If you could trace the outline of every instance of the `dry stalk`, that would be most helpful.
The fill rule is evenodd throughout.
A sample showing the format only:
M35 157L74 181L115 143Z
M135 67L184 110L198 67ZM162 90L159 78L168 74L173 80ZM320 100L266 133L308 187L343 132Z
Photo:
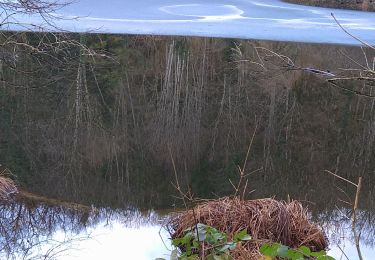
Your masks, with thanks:
M172 164L175 178L175 184L172 183L172 184L177 190L181 196L180 198L182 199L185 209L188 209L188 206L187 201L192 201L192 197L187 194L189 193L184 193L180 185L178 176L174 159L172 153L170 145L168 145L168 149Z
M14 194L18 193L18 190L13 180L10 179L2 176L0 176L0 201L7 201L11 199Z
M351 205L352 205L351 224L355 244L358 256L360 260L363 260L362 254L360 248L360 231L358 234L356 227L357 222L356 213L358 208L359 200L360 193L362 185L362 177L359 177L358 182L358 184L355 184L355 183L336 174L328 170L324 171L336 177L356 187L356 192L355 196L354 201Z
M237 196L240 190L243 179L248 175L245 175L245 170L247 163L248 159L251 149L254 139L257 130L258 124L259 123L257 123L253 132L250 143L249 144L245 158L244 163L242 168L238 166L239 171L240 175L240 178L236 187L235 188L235 192L234 196ZM246 179L246 182L242 191L242 195L241 198L244 199L245 194L247 187L248 182Z
M18 189L15 183L10 177L14 175L11 172L8 168L4 167L0 164L0 201L8 201L12 199L14 195L18 194Z
M363 260L362 254L361 253L359 241L360 241L360 232L358 235L356 228L356 211L358 207L358 204L360 192L362 184L362 177L359 177L356 191L355 199L353 207L353 210L351 218L352 222L352 229L355 241L355 244L359 258L361 260Z
M185 207L185 209L189 211L187 201L191 203L192 204L194 200L190 190L186 193L183 192L179 183L177 172L175 164L171 150L170 145L168 145L168 149L171 159L173 167L175 178L176 185L172 184L176 188L180 195ZM191 210L194 217L194 224L196 232L196 235L198 239L198 243L199 241L198 226L197 226L199 222L195 212L195 210L193 207Z

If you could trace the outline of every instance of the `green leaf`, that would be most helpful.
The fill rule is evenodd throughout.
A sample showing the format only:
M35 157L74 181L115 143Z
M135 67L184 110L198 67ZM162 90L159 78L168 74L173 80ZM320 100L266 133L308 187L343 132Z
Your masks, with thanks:
M222 246L219 249L218 247L218 251L222 253L228 250L232 250L235 249L236 245L236 243L232 242L228 242Z
M212 234L213 239L217 241L222 240L226 238L226 235L223 233L216 230L217 231Z
M191 232L187 232L183 237L182 239L183 239L187 242L191 240L193 237L192 233Z
M206 231L204 230L199 229L197 233L198 233L198 236L197 238L196 236L197 234L195 234L196 240L197 239L202 242L206 240Z
M318 252L311 252L311 254L310 255L315 257L324 256L326 255L326 252L323 250L322 250Z
M303 254L306 256L311 256L311 252L310 248L309 248L305 246L300 246L298 250Z
M178 251L179 250L175 249L173 250L172 250L170 258L170 260L178 260Z
M172 240L172 245L175 246L186 244L184 243L186 242L185 239L181 238L177 238Z
M242 230L234 235L234 241L237 242L242 241L246 241L251 240L251 236L247 234L247 230L245 229L243 230Z
M243 239L241 238L243 237L248 234L247 233L246 229L245 228L244 230L242 230L236 233L235 234L233 238L235 242L237 242Z
M317 260L335 260L333 257L326 255L322 256L317 257Z
M277 255L277 250L279 246L278 244L265 244L260 247L260 251L263 255L272 257L276 257Z
M277 256L282 257L287 257L288 255L288 249L289 249L288 247L284 245L281 245L277 248L276 253L277 251Z
M245 236L241 238L241 241L248 241L252 239L252 237L250 235L246 234Z
M293 249L288 249L287 254L287 259L298 260L304 260L304 255L300 252Z

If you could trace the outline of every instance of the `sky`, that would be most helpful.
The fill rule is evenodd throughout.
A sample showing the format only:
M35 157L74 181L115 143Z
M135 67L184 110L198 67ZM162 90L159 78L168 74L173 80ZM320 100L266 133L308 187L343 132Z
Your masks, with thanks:
M54 21L56 26L52 28L38 17L28 15L12 17L24 25L10 25L2 29L24 30L26 24L36 24L51 30L64 30L77 32L136 34L197 36L220 37L251 39L321 43L327 43L359 45L360 43L341 29L330 14L333 13L339 22L354 35L371 44L375 44L375 13L346 10L338 10L326 8L310 7L285 3L278 0L205 0L204 2L196 0L141 0L133 1L109 0L105 1L99 0L76 0L71 4L57 11L51 15L61 18ZM36 30L35 26L28 29Z

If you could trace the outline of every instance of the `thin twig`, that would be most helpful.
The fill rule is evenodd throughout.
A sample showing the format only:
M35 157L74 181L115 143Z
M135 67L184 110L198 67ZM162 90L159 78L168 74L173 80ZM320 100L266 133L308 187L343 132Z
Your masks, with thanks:
M328 80L329 83L333 86L341 89L354 94L358 96L360 96L370 98L375 98L375 96L370 95L362 93L362 92L350 89L339 85L333 81Z
M329 173L334 176L351 184L355 186L356 187L358 187L358 185L340 176L336 174L331 172L332 171L326 170L324 171L328 173Z
M251 140L248 147L244 162L242 169L241 169L239 165L238 167L240 174L240 179L237 186L235 190L235 192L234 196L237 196L241 186L243 180L245 176L244 172L247 164L248 159L251 149L256 132L257 131L258 123L257 123L254 130L252 135ZM242 193L244 196L247 186L247 181L246 184Z
M331 13L331 15L334 19L335 21L342 30L351 37L353 38L364 45L374 50L375 50L375 47L364 41L352 34L340 24L340 22L338 21L333 13Z
M186 194L183 193L180 186L177 174L176 166L175 165L174 158L173 158L171 150L170 145L168 145L168 149L172 164L174 172L175 178L175 182L176 182L175 186L178 191L182 197L181 197L183 201L185 208L187 208L187 204L185 198L187 197Z

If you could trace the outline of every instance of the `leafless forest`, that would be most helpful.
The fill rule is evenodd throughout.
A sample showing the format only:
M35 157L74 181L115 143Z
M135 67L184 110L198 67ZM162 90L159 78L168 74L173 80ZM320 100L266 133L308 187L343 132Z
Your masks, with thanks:
M121 207L128 203L140 206L169 206L174 203L174 168L184 189L190 189L197 197L215 197L233 192L229 179L234 181L238 178L237 165L242 165L253 133L257 129L246 168L249 182L250 197L278 196L285 199L287 195L303 200L329 205L333 192L337 192L336 181L323 172L329 170L349 179L363 176L365 184L363 198L373 197L375 128L373 82L344 80L337 85L328 84L324 76L310 73L301 68L314 68L331 71L338 75L351 75L369 64L365 57L374 57L370 50L354 47L182 37L94 35L65 35L22 33L10 33L2 35L0 75L0 164L13 172L22 188L39 194L86 203L103 204Z

